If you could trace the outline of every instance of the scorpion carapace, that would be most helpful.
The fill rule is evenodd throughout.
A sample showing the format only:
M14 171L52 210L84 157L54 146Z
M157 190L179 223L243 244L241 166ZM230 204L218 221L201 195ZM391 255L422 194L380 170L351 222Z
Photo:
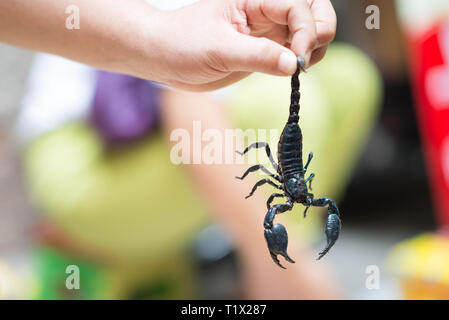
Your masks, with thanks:
M255 165L251 167L240 177L235 177L242 180L251 172L261 170L271 178L277 181L277 183L267 178L259 181L255 184L247 198L253 195L258 187L267 183L280 190L280 193L273 193L268 199L266 204L268 211L264 219L265 237L271 257L276 264L284 269L276 256L281 255L290 263L295 263L287 254L288 237L285 227L280 224L272 225L276 214L283 213L292 209L295 202L305 205L304 218L310 206L328 207L328 213L325 231L327 242L325 249L319 253L318 259L322 258L334 244L338 238L341 227L338 208L334 201L326 197L314 199L314 195L308 191L307 183L309 183L309 189L313 190L311 184L315 174L311 173L307 179L304 178L308 167L313 156L313 152L309 153L305 166L303 166L302 151L302 133L298 124L299 118L299 101L300 97L299 86L299 74L301 70L305 71L305 61L298 56L298 67L291 79L291 97L289 117L281 135L278 145L278 164L274 160L267 142L256 142L250 145L242 152L236 152L242 156L253 148L265 148L268 157L277 174L274 174L262 165ZM271 205L276 197L286 197L286 203Z

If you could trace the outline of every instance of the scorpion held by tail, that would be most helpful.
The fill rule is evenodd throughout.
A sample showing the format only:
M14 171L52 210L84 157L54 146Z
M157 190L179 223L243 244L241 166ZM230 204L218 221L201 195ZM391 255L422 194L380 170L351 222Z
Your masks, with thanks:
M327 245L319 254L318 260L322 258L336 242L340 233L341 225L339 210L335 202L327 197L318 198L314 199L314 195L308 191L307 183L309 183L309 189L313 190L311 184L315 174L311 174L305 179L307 169L313 156L313 152L309 153L307 162L303 167L302 150L302 133L298 124L299 118L299 101L300 97L299 86L299 74L301 70L305 72L305 61L298 56L298 64L296 72L291 77L291 97L289 117L281 135L278 145L278 164L274 160L267 142L256 142L250 145L242 152L236 152L242 156L252 149L265 148L268 158L277 174L274 174L262 165L255 165L251 167L240 177L235 178L242 180L251 172L260 170L279 183L276 183L268 178L260 180L255 184L247 198L253 195L257 188L267 183L280 190L282 193L273 193L267 200L268 211L264 220L264 234L271 257L278 266L285 269L280 263L277 256L281 254L289 263L294 263L287 253L288 237L285 227L281 224L272 225L275 215L292 210L295 202L305 205L304 218L310 206L327 207L328 213L325 231L327 239ZM286 203L271 205L274 199L280 197L286 197Z

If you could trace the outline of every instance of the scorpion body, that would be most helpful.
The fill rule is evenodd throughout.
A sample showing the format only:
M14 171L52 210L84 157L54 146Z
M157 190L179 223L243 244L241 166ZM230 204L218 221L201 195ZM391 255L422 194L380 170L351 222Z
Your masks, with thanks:
M267 201L267 213L264 220L265 237L270 254L274 262L283 269L277 257L281 254L290 264L295 262L287 254L288 237L285 227L280 224L273 225L275 215L292 210L295 202L305 205L304 218L310 206L328 207L328 215L325 230L327 241L325 249L320 252L318 259L322 258L334 244L338 238L341 227L338 208L333 200L324 197L315 199L313 194L307 190L312 190L311 183L316 174L312 173L306 180L305 175L314 153L310 152L305 166L303 166L302 151L302 133L298 123L300 106L299 77L300 70L304 70L304 60L298 56L298 67L291 79L291 96L289 116L280 138L278 146L278 164L274 160L269 145L265 142L257 142L250 145L242 152L236 152L243 155L253 148L265 148L267 154L273 167L278 174L274 174L262 165L251 166L241 177L235 177L242 180L251 172L261 170L279 183L276 183L269 179L262 179L256 183L247 198L253 195L258 187L267 183L282 191L282 193L273 193ZM286 197L286 203L271 205L276 197Z

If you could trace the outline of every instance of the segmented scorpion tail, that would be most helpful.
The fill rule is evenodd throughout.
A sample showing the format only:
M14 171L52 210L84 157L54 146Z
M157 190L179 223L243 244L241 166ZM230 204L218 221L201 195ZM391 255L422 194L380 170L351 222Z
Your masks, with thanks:
M299 86L300 88L299 79L299 74L301 70L305 72L305 62L303 58L299 57L297 59L297 68L296 72L292 75L291 80L291 99L289 115L288 123L298 123L299 119L299 107L300 109L299 101L300 97Z

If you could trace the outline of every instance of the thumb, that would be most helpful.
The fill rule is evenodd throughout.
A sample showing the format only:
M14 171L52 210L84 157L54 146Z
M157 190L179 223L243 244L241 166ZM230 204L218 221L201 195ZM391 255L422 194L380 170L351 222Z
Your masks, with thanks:
M231 72L241 71L246 72L261 72L276 75L291 75L296 71L297 65L297 59L295 54L289 49L281 45L276 42L266 38L256 37L237 32L233 32L231 41L227 41L228 47L223 49L223 62Z

